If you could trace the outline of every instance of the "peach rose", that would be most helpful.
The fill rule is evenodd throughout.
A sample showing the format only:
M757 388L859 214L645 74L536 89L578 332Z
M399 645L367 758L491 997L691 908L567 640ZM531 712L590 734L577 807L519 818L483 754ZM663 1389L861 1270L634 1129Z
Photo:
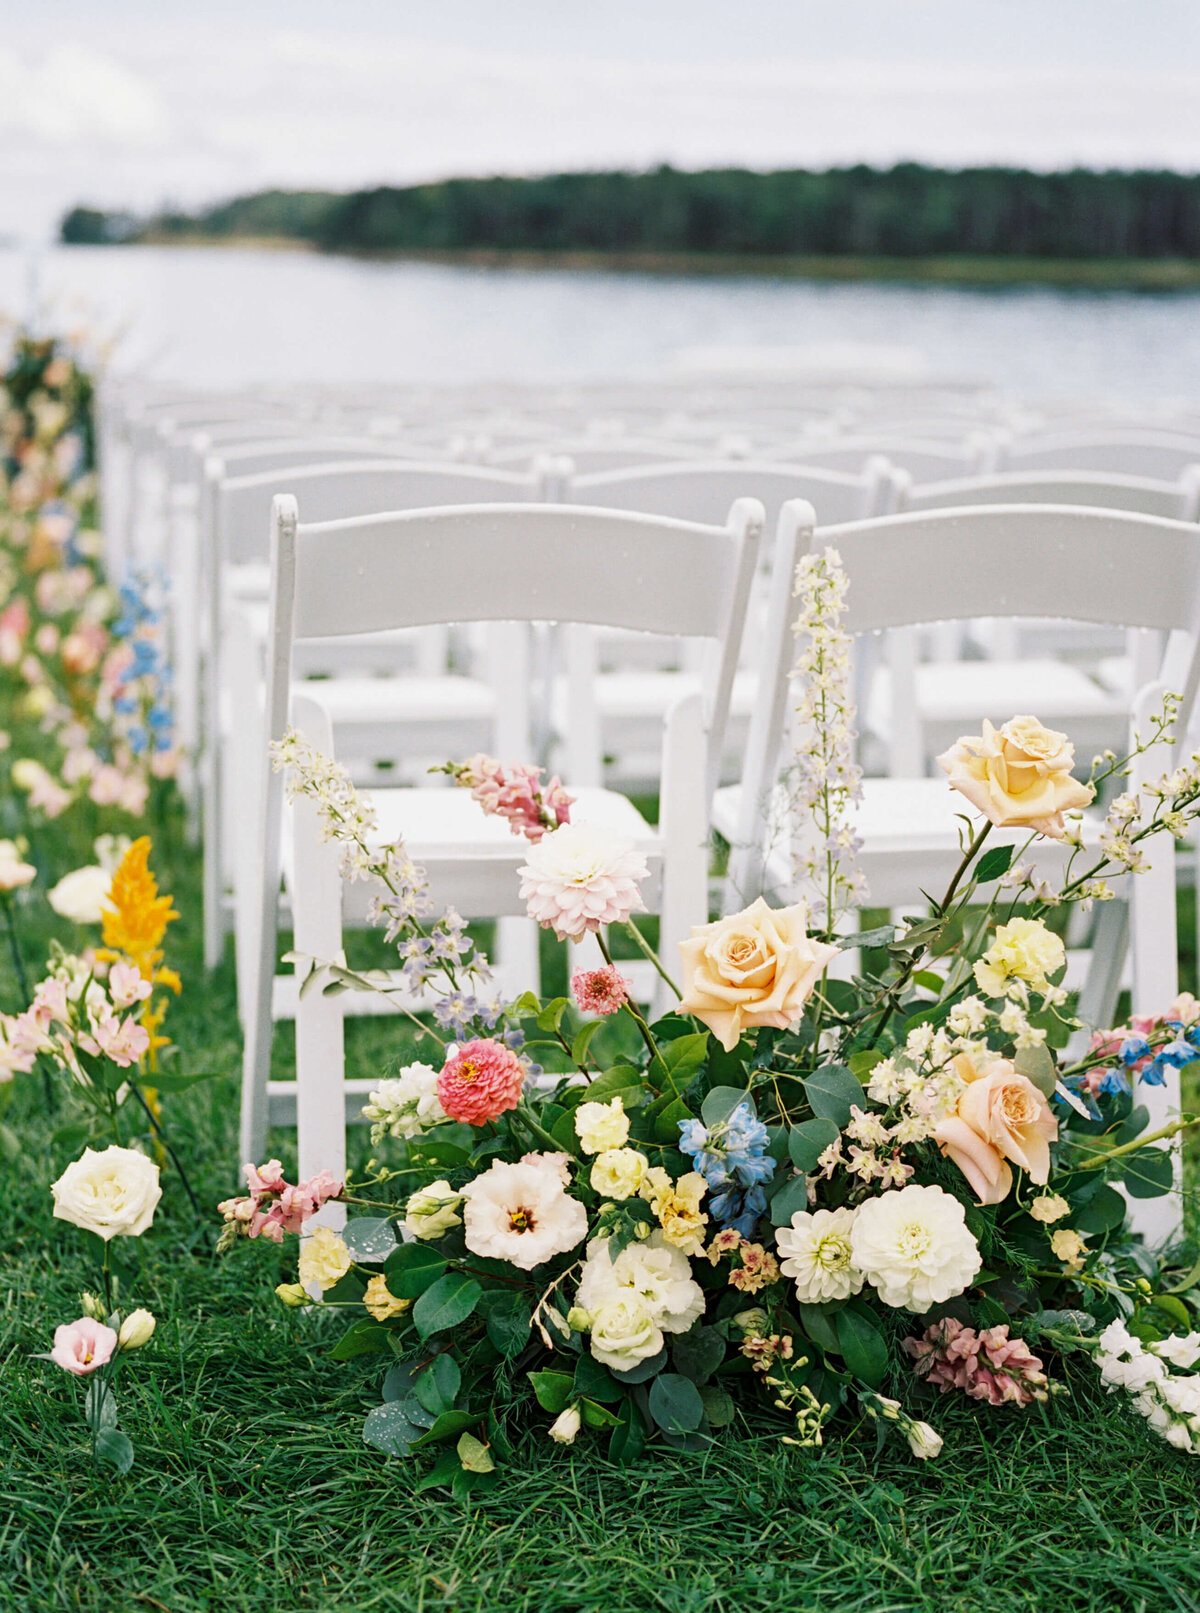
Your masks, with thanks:
M1058 1125L1040 1091L1008 1061L999 1058L980 1070L965 1053L953 1060L953 1067L965 1084L955 1114L940 1121L934 1135L944 1154L960 1168L981 1204L1000 1203L1006 1196L1013 1180L1009 1162L1025 1170L1035 1184L1044 1185L1049 1177L1049 1143L1057 1138Z
M764 1026L784 1029L799 1019L816 982L838 949L808 937L806 929L807 910L804 904L773 911L761 897L742 912L693 929L690 939L680 943L685 989L680 1006L707 1025L728 1052L735 1047L743 1031Z
M936 759L952 785L996 826L1026 826L1054 839L1064 837L1064 812L1088 806L1096 791L1071 777L1075 749L1063 734L1047 729L1033 716L1016 716L997 730L985 718L982 735L961 737L952 748Z

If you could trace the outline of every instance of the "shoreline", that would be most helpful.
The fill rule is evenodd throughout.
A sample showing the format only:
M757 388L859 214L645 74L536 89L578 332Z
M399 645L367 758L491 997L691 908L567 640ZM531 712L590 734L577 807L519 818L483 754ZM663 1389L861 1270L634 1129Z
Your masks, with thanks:
M492 248L426 249L409 248L374 251L333 249L327 255L377 262L411 262L490 269L544 269L586 272L651 274L660 276L777 278L835 282L898 283L975 287L1046 286L1068 289L1164 292L1200 290L1200 259L1057 259L950 256L909 258L833 255L775 256L728 253L669 253L637 250L622 251L499 249ZM324 250L298 238L269 236L219 237L197 234L153 237L115 244L133 246L237 249L317 253Z

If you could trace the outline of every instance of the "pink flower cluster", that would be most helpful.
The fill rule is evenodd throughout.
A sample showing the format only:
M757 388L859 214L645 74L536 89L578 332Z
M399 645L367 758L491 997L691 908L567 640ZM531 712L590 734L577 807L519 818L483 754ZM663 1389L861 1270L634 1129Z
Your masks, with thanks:
M74 1000L64 979L53 975L39 983L30 1007L18 1015L0 1020L0 1080L4 1072L29 1071L38 1055L45 1053L78 1075L77 1051L108 1059L123 1069L135 1064L149 1049L149 1031L131 1015L122 1019L119 1011L134 1005L150 992L136 971L118 963L108 992L96 978Z
M307 1181L292 1186L284 1179L281 1161L270 1160L259 1167L247 1162L243 1167L250 1196L225 1200L218 1206L226 1223L254 1238L261 1236L280 1244L285 1233L299 1233L308 1219L317 1213L328 1200L340 1198L344 1186L325 1170Z
M437 1082L438 1099L446 1113L455 1120L473 1125L481 1125L518 1106L526 1073L524 1065L508 1047L494 1039L478 1038L451 1048Z
M571 977L571 991L577 1006L582 1011L601 1016L611 1016L632 999L632 983L612 965L599 968L577 970Z
M446 770L452 773L459 785L468 789L487 815L498 815L508 821L512 833L537 843L545 833L568 822L574 798L568 794L557 776L541 784L542 768L525 764L512 764L507 767L494 758L480 752L459 766L450 763Z
M902 1346L915 1362L915 1371L945 1392L957 1387L969 1397L997 1406L1008 1402L1022 1407L1047 1398L1047 1380L1041 1359L1032 1354L1024 1340L1010 1337L1007 1323L976 1331L950 1316L928 1328L922 1338L906 1338Z

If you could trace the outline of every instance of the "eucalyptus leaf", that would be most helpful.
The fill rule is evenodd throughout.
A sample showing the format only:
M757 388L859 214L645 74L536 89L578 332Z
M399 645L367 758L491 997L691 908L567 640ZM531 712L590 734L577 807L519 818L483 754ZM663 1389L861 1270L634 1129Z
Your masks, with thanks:
M461 1386L461 1371L456 1361L447 1351L434 1358L427 1368L416 1377L413 1390L421 1405L436 1417L452 1409Z
M382 1263L396 1247L397 1240L391 1222L385 1219L360 1217L347 1221L341 1235L353 1259L360 1262Z
M134 1448L128 1437L114 1426L108 1426L101 1429L95 1440L95 1451L97 1459L114 1467L118 1474L124 1475L131 1469L134 1459Z
M704 1417L704 1406L697 1386L681 1374L664 1372L654 1379L649 1392L649 1411L658 1425L666 1434L684 1434L698 1429Z
M831 1119L819 1116L792 1127L788 1135L788 1149L791 1160L797 1169L807 1173L816 1170L820 1155L828 1147L838 1141L840 1133L837 1123Z
M846 1065L831 1064L822 1067L803 1079L802 1084L815 1115L831 1120L841 1129L851 1120L851 1105L864 1106L865 1096L862 1085Z
M413 1443L422 1436L424 1430L409 1420L400 1402L389 1402L374 1408L367 1416L363 1429L363 1441L390 1455L407 1456Z

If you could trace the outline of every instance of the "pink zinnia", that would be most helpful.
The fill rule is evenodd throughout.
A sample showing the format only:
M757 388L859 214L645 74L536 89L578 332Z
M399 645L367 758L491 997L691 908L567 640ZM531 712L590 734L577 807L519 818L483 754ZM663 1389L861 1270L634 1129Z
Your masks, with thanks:
M1008 1402L1022 1407L1047 1398L1047 1380L1041 1359L1032 1354L1024 1340L1010 1337L1007 1323L977 1332L951 1316L929 1327L921 1339L909 1338L903 1341L904 1350L915 1359L915 1370L945 1392L957 1388L971 1397L997 1406Z
M70 1324L63 1324L56 1328L50 1358L67 1372L80 1376L87 1376L106 1364L112 1357L118 1342L118 1334L114 1329L91 1318L84 1317Z
M572 976L571 987L575 1002L581 1011L601 1016L612 1015L632 999L632 983L612 965L596 969L576 971Z
M451 1048L437 1083L438 1098L447 1114L456 1120L475 1125L481 1125L518 1106L525 1077L524 1067L514 1053L502 1043L489 1039L480 1038Z
M585 824L567 824L546 835L531 851L525 864L518 870L521 880L519 893L531 917L542 926L553 930L557 938L578 940L585 934L628 919L632 912L645 909L637 883L649 874L649 867L633 841L609 829Z

